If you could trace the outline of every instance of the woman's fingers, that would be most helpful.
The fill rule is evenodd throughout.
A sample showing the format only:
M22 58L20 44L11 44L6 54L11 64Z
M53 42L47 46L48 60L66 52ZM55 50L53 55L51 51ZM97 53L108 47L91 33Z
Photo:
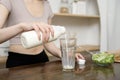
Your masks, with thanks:
M51 33L52 37L54 37L54 30L52 26L48 25L49 29Z
M42 37L42 41L44 42L48 42L48 41L50 37L50 33L53 37L54 35L54 31L52 27L52 26L49 25L44 23L34 23L34 26L33 27L37 33L40 40L41 35ZM42 35L40 33L41 31Z
M40 31L37 25L34 24L33 27L36 32L38 36L39 40L41 40L41 36Z
M54 30L52 26L41 22L40 25L43 26L44 26L44 29L45 27L48 32L49 30L49 36L51 32L51 34L54 38Z
M39 24L37 24L38 29L39 27L39 31L42 35L41 34L42 38L42 40L44 43L46 39L44 38L46 38L45 31L44 27L43 27Z
M77 60L81 59L85 59L80 53L76 53L75 56Z
M50 33L51 33L49 29L49 25L45 24L41 25L44 26L45 30L45 34L46 36L45 41L46 39L47 43L50 37Z
M44 38L43 38L46 43L49 39L50 35L50 31L48 26L46 25L48 24L39 24L39 27L42 33Z

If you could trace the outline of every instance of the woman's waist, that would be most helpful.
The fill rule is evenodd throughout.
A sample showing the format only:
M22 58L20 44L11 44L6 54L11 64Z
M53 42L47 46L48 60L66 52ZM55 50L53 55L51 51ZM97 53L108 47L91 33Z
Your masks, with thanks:
M9 48L9 51L14 52L20 53L23 54L34 55L38 54L43 51L43 46L39 46L32 48L27 49L25 48L20 44L11 44Z

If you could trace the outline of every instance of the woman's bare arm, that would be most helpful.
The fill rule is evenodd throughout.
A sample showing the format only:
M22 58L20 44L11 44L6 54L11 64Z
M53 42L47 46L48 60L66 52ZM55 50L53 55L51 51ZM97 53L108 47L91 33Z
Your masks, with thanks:
M3 26L8 16L9 12L7 8L0 4L0 43L4 42L15 36L19 33L23 31L18 25L17 27L17 25L6 28L3 28Z
M56 46L53 42L48 42L50 43L46 43L44 46L47 51L51 54L59 58L61 58L61 52L59 48L57 47ZM48 24L51 24L51 19L49 19L48 22Z
M61 52L59 48L57 47L56 46L53 42L49 42L51 43L46 43L44 46L47 51L54 56L59 57L57 58L61 58Z

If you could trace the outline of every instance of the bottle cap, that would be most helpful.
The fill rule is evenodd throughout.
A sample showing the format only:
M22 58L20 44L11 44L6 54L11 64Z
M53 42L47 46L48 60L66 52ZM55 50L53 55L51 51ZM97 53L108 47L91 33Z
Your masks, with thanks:
M86 61L85 59L79 59L78 62L79 65L84 65Z

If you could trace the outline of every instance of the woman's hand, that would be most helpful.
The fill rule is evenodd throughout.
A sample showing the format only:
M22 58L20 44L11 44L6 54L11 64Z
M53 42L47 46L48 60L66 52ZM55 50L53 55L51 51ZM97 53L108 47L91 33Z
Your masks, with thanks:
M35 30L37 34L39 39L40 39L41 35L40 36L40 32L42 32L43 40L43 42L47 42L49 40L50 34L53 36L54 36L54 31L52 26L41 22L38 22L34 23L21 23L19 24L23 30L24 31L26 31Z
M79 53L76 53L75 56L76 60L79 61L79 59L86 59L83 57L84 56Z

